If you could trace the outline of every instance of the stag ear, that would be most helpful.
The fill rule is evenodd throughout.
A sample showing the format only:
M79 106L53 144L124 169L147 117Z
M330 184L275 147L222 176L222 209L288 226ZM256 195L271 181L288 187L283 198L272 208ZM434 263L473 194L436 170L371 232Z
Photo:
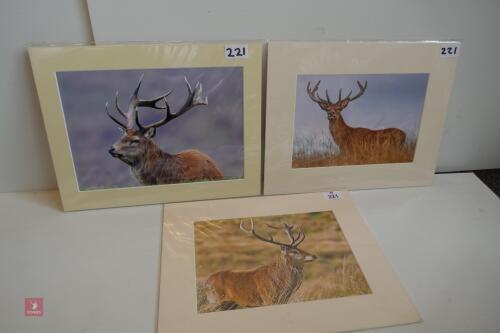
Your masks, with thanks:
M152 138L154 137L156 133L156 128L154 127L150 127L152 128L148 128L144 134L144 137L148 138Z

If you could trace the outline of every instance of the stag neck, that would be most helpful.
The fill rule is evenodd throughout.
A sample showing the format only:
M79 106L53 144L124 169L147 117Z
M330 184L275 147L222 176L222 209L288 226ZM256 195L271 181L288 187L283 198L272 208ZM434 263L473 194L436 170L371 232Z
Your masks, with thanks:
M287 303L290 298L295 291L299 288L302 282L303 276L303 271L304 265L302 262L298 262L294 260L288 256L281 254L274 264L274 270L273 279L277 286L277 290L282 290L275 296L275 304L282 304Z
M288 255L281 253L277 259L276 261L276 265L280 269L285 271L288 270L292 272L302 272L304 266L304 262L296 260L295 260Z
M159 154L163 157L170 157L173 155L168 154L168 153L161 150L161 149L156 142L151 139L149 139L148 142L147 152L148 152L151 154Z
M331 125L333 125L339 128L350 128L350 127L345 121L343 118L342 114L342 110L336 113L335 119L329 119L330 126Z
M329 130L335 142L339 147L344 145L344 144L351 136L351 132L353 128L348 125L345 121L340 113L335 120L329 119Z
M163 161L163 162L172 157L173 156L161 150L161 148L152 140L147 140L146 147L143 154L140 159L139 157L136 162L131 165L132 168L137 169L142 169L149 166L150 168L152 163L159 161Z
M158 173L164 170L168 170L171 180L176 181L177 180L176 176L178 173L179 166L176 164L174 156L162 151L158 145L151 140L147 144L147 146L144 155L135 164L131 166L132 173L145 185L154 185L158 184Z

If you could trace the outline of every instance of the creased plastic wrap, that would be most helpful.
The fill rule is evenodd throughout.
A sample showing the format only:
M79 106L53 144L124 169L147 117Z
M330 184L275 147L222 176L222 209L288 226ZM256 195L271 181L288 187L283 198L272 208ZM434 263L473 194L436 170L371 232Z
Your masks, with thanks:
M269 42L268 49L266 107L266 128L264 194L277 194L322 191L429 185L434 173L460 45L459 42L431 42Z
M252 332L336 332L412 323L421 320L418 313L386 261L375 239L357 211L355 204L347 192L330 192L292 195L230 199L165 205L163 225L158 333L219 332Z
M257 195L261 189L261 89L262 46L260 42L211 42L195 43L180 42L174 43L101 45L97 46L54 46L29 48L29 53L63 205L65 210L72 210Z

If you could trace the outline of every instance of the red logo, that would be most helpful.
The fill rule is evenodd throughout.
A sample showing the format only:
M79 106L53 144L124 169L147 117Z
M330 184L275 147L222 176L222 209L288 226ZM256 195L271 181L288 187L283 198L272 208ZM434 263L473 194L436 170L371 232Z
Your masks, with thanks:
M43 298L25 298L25 316L43 316Z

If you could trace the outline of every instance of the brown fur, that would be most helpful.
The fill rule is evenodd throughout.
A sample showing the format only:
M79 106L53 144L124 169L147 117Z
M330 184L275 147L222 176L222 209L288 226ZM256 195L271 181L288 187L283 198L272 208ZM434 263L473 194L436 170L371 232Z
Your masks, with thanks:
M185 81L188 92L188 97L185 103L176 113L172 113L166 97L171 93L171 90L153 99L143 99L138 96L143 78L143 74L130 99L128 110L126 113L120 108L118 98L118 90L115 97L115 106L123 120L118 119L109 112L108 103L105 104L105 110L109 118L126 133L110 148L109 152L113 157L118 158L130 166L133 174L144 185L166 184L207 180L219 180L224 178L222 173L210 157L196 150L186 150L175 155L171 155L161 150L152 139L156 133L156 129L164 125L197 106L208 104L208 98L202 96L202 85L198 81L193 90L185 76ZM140 123L138 114L140 106L164 111L164 117L160 120L146 126ZM138 129L134 129L135 124Z
M375 130L359 127L360 128L351 127L345 122L341 113L348 105L352 101L362 96L367 88L367 82L363 85L358 81L357 83L360 89L359 93L351 98L352 91L343 100L340 91L338 101L335 103L331 102L326 90L327 99L322 99L317 92L320 81L313 88L308 84L307 90L311 99L319 105L319 107L327 113L329 124L329 130L333 139L338 146L342 154L348 154L355 149L363 149L363 151L367 151L375 149L386 149L390 147L402 149L406 141L406 134L401 129L395 128L388 128L379 130ZM364 153L358 151L356 153Z
M357 128L347 125L339 111L335 119L329 119L329 130L336 144L338 145L341 152L346 153L353 150L353 147L366 147L366 149L375 149L378 147L390 146L399 148L403 148L406 140L406 135L402 130L395 128L390 128L379 130L373 130L361 127Z
M213 160L207 155L197 150L186 150L174 155L163 152L157 144L143 133L138 130L128 130L124 137L113 146L113 154L124 154L115 156L121 159L126 163L130 165L132 172L139 181L144 185L168 184L206 180L220 180L224 178L222 173ZM134 140L140 141L135 146L131 146Z
M222 304L233 303L243 307L254 307L275 304L282 304L287 303L293 293L300 287L303 276L303 262L294 259L282 253L272 264L262 266L252 270L244 271L223 271L212 274L206 281L207 291L207 297L210 303Z

